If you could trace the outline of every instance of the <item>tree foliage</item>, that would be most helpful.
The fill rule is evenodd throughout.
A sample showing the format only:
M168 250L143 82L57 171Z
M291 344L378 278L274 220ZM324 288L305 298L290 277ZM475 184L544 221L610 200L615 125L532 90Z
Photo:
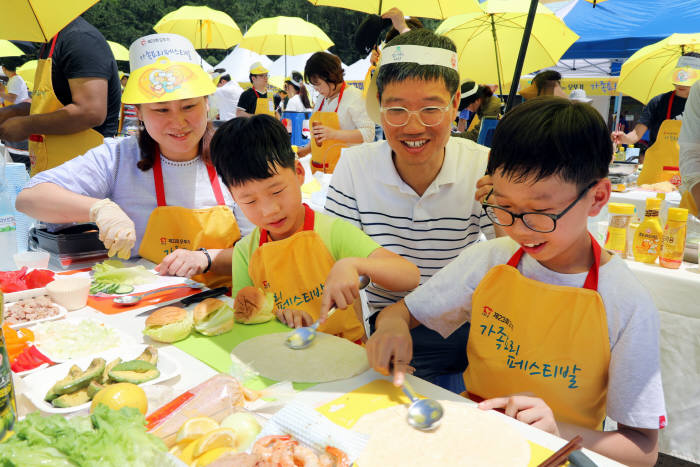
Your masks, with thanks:
M243 33L255 22L262 18L276 16L297 16L319 26L333 41L336 45L329 50L338 55L344 63L350 64L361 58L360 53L354 49L354 34L366 14L339 8L315 6L306 0L200 0L187 1L179 0L102 0L83 14L84 18L99 29L107 39L128 46L137 38L154 32L153 27L164 15L184 5L205 5L214 9L223 11L233 18ZM216 64L226 56L229 51L208 49L200 52L209 63ZM129 65L118 61L120 69L127 69Z

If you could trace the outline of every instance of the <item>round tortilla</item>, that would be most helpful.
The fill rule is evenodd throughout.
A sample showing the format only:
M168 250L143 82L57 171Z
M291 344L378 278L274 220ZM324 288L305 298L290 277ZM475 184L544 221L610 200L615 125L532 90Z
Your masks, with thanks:
M406 422L407 406L403 405L394 406L365 415L353 426L352 430L370 435L370 440L357 462L358 467L382 467L390 465L413 466L433 466L510 467L527 466L530 458L530 447L525 438L513 427L494 413L483 411L466 403L450 401L440 401L444 409L444 413L440 426L433 431L419 431Z
M284 332L258 336L243 342L233 349L232 353L241 361L263 376L278 381L284 381L318 383L327 382L349 378L370 369L364 348L345 339L324 333L317 333L314 343L305 349L295 350L288 348L284 343L289 333Z

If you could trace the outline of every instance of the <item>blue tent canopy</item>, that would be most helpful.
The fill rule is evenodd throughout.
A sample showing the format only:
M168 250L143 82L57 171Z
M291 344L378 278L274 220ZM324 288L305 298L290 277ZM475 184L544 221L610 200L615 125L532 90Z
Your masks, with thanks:
M566 59L589 58L627 58L640 48L660 40L674 33L693 33L700 32L700 0L610 0L594 6L590 3L581 0L562 18L568 26L579 35L580 39L569 48L562 58Z

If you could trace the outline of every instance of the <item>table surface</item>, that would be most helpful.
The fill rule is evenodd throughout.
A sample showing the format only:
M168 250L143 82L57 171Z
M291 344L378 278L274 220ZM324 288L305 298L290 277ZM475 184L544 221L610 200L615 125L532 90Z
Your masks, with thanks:
M172 345L156 343L155 345L164 350L180 364L181 370L180 376L160 384L170 388L169 394L174 397L215 375L217 371L185 352ZM115 315L106 315L88 307L69 313L70 318L88 318L101 322L118 330L138 343L154 344L151 340L144 337L141 332L149 312L153 307L139 309ZM376 379L388 379L371 370L350 379L317 385L298 393L295 399L312 406L317 407ZM529 440L553 451L564 445L567 441L498 413L507 423L511 424ZM417 392L431 398L473 403L454 393L450 392L421 379L409 376ZM20 380L17 385L18 393L18 406L21 416L36 409L27 398L21 395L22 384ZM621 465L600 455L586 450L587 454L600 466L614 466Z

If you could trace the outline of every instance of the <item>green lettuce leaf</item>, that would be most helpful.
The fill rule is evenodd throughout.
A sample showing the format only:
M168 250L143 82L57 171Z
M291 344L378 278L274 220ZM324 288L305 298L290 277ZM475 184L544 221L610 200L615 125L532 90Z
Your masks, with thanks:
M139 285L153 282L158 278L143 266L126 267L121 261L115 260L106 260L97 264L92 267L93 273L93 280L96 282L110 283L122 285Z

